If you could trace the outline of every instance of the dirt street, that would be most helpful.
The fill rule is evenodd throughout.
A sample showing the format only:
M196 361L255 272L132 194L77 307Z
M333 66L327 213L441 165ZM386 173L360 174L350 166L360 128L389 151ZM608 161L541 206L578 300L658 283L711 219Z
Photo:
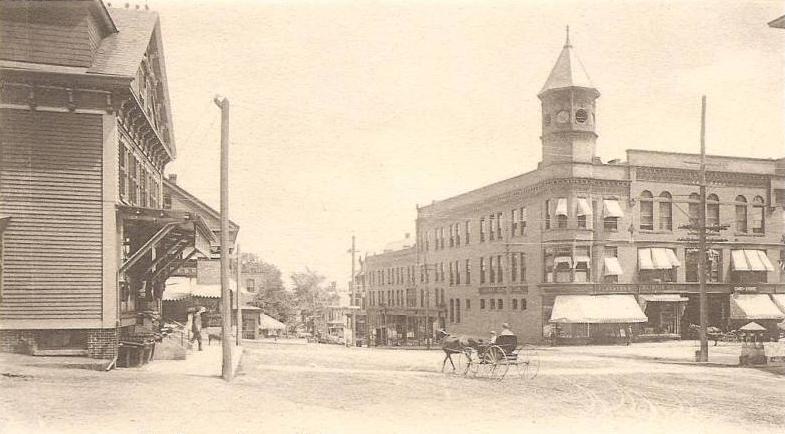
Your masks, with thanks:
M535 380L524 381L512 372L502 383L440 373L442 353L436 351L351 348L318 344L292 345L246 342L240 373L230 385L217 378L130 369L116 370L110 373L46 368L28 368L19 376L0 376L0 432L277 432L487 432L503 430L514 432L782 432L785 426L785 377L779 372L742 368L727 368L674 365L565 348L539 350L541 369Z

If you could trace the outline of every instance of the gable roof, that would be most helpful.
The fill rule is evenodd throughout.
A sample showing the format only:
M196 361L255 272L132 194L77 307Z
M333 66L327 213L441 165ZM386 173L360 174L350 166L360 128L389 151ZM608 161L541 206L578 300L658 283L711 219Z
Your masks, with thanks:
M216 220L220 220L220 213L178 185L165 178L164 177L163 182L164 189L168 189L173 193L179 195L181 199L191 205L203 214L207 215ZM238 233L239 229L239 225L230 220L229 221L229 228L230 232ZM220 232L220 228L218 228L218 232ZM215 231L217 230L213 229L211 230Z

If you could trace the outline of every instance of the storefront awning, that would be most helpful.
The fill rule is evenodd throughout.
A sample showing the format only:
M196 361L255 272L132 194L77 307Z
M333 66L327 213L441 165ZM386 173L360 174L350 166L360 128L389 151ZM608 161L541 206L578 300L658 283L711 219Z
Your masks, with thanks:
M275 319L263 313L260 313L260 321L259 328L261 329L280 330L284 330L286 327L286 325Z
M549 322L560 323L629 323L646 322L647 318L640 308L633 295L564 295L556 297Z
M730 318L736 320L765 320L769 319L778 320L785 318L785 314L777 307L769 296L765 294L732 294L730 302Z
M619 203L618 200L612 199L607 199L603 201L603 213L604 217L611 217L620 218L624 216L623 212Z
M668 269L681 266L680 262L672 249L666 248L643 248L638 250L639 266L639 270L645 270Z
M592 216L592 209L587 199L585 198L578 198L576 208L576 216Z
M771 296L772 300L779 309L784 313L785 313L785 294L771 294Z
M210 298L221 298L221 283L211 284L203 284L197 283L197 278L187 277L177 277L170 277L166 282L166 287L163 294L162 299L167 301L178 300L191 296ZM229 281L230 291L235 292L237 286L235 280L231 279Z
M568 216L567 207L567 199L565 198L559 198L557 202L557 206L555 211L555 215L558 216Z
M618 257L605 257L604 260L604 275L607 276L616 275L614 276L619 276L623 274L623 270L619 261Z
M731 263L733 271L775 271L775 269L764 250L752 250L746 249L744 250L731 250Z

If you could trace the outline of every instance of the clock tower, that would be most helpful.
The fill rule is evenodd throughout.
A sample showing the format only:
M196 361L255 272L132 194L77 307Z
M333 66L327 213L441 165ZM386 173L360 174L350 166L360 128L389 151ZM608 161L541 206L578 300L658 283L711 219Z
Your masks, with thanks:
M566 42L544 86L538 95L542 106L542 166L564 163L592 163L596 148L596 100L600 94L591 82L582 64L573 50L569 35L569 27L567 27Z

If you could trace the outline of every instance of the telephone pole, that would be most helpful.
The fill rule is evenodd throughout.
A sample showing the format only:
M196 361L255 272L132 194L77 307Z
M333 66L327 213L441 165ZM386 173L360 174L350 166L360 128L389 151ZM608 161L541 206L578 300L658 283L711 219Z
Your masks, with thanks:
M238 243L235 248L236 258L236 268L235 272L236 276L236 303L237 307L236 318L237 323L236 332L236 345L239 346L241 345L242 334L243 330L241 306L241 262L240 247Z
M228 168L229 146L229 100L225 97L216 96L213 101L221 110L221 145L220 168L220 247L221 310L222 318L222 378L227 381L232 380L231 315L229 277L229 252L228 197Z
M356 342L356 337L355 335L357 327L356 326L356 312L355 305L356 301L355 288L355 256L356 252L355 243L355 235L352 235L351 260L352 260L351 269L350 291L351 297L350 303L351 315L351 334L349 346L354 346Z
M706 246L707 231L706 224L706 172L705 149L706 105L706 95L702 96L701 115L700 156L700 178L699 182L700 192L700 204L698 228L699 238L698 268L699 272L699 297L700 319L700 351L698 357L699 362L708 362L708 340L707 333L708 321L706 285L706 257L707 253Z

